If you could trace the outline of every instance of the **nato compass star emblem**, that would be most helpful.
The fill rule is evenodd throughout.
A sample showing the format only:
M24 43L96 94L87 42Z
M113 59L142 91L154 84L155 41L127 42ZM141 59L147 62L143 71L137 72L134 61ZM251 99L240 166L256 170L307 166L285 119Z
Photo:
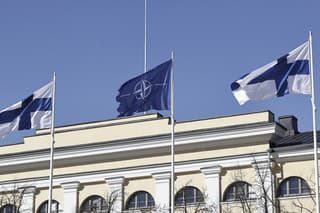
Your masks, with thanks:
M150 95L152 89L152 85L149 81L145 80L142 80L140 81L135 85L133 94L135 95L136 99L140 100L140 99L144 100L146 98Z

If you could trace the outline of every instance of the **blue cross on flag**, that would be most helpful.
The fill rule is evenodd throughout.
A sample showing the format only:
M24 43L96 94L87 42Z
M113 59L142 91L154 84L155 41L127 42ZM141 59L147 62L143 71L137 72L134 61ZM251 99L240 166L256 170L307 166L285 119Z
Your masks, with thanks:
M0 141L12 132L22 130L34 129L49 128L51 124L52 104L53 86L53 82L51 82L46 85L33 93L32 95L25 99L5 109L0 112Z
M250 100L262 100L274 97L281 97L288 94L304 94L308 95L311 94L311 84L309 66L309 42L306 42L287 54L272 62L245 75L231 84L231 89L235 97L239 103L241 105Z
M169 94L170 76L171 70L172 60L168 60L149 71L134 78L127 81L120 87L118 96L116 98L117 102L119 102L118 112L120 113L118 117L128 116L132 115L137 112L143 112L151 110L165 110L169 109Z

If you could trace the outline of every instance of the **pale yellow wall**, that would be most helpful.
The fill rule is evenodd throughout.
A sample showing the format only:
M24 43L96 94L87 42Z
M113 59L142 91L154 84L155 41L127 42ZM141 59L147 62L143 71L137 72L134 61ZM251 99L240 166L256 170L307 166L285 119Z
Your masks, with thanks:
M154 120L134 123L122 124L111 126L99 127L87 129L83 129L71 131L61 132L62 133L57 132L55 135L55 148L64 147L84 144L88 144L111 141L115 141L119 140L150 136L155 135L161 135L170 133L170 125L168 125L168 119L161 119L159 120ZM36 135L32 137L27 137L24 144L20 144L0 147L1 153L15 153L36 150L46 149L50 148L51 135L47 134L45 135Z
M277 165L280 167L280 171L277 173L277 177L283 179L284 179L291 176L296 176L304 178L306 180L314 180L314 162L311 160L303 160L305 161L300 161L288 162L280 164Z
M205 175L204 177L203 173L197 172L193 172L195 173L181 174L177 174L177 178L175 184L175 189L176 193L181 189L184 187L188 186L192 186L198 188L202 193L206 193L206 188Z
M306 213L310 213L313 209L313 212L316 212L315 206L315 202L309 197L296 197L295 198L291 198L279 199L281 212L293 212ZM302 207L306 209L304 209L301 211L302 210L295 205L297 205Z
M170 132L170 127L168 124L168 119L163 119L159 120L156 120L136 123L132 123L120 125L113 126L99 127L91 129L85 129L74 131L69 131L55 134L55 147L59 147L72 146L76 145L97 143L102 142L122 140L124 139L141 137L166 134ZM38 136L26 138L26 145L28 145L28 149L35 150L35 149L48 148L45 144L41 145L45 141L50 141L50 138L47 134L42 136Z
M184 122L176 124L176 128L177 132L190 131L209 128L219 128L229 126L248 124L250 124L262 122L271 122L270 116L271 116L270 112L266 111L264 112L253 113L247 114L230 116L220 117L195 121Z
M46 201L48 200L48 188L38 188L36 189L35 204L35 211L37 211L41 204ZM52 195L52 199L58 201L59 203L59 208L62 209L63 209L64 203L64 193L62 188L60 187L54 187L53 190Z
M102 197L107 200L109 195L109 188L106 182L94 182L96 183L84 184L80 184L79 195L79 208L85 199L93 195L97 195Z
M151 194L154 199L155 199L156 196L155 191L155 182L154 178L150 177L145 177L143 178L131 179L127 179L125 184L124 187L124 204L123 202L124 208L125 208L129 197L133 194L138 191L145 191Z
M204 159L218 157L224 157L236 155L249 154L253 154L259 152L266 152L266 151L268 147L268 142L261 142L261 144L256 145L238 146L228 147L230 148L223 147L225 148L210 149L199 151L194 150L191 152L179 154L176 154L175 157L176 161L185 161L197 159Z
M250 200L246 201L245 203L245 200L242 204L239 202L225 202L221 204L221 212L224 213L240 213L247 212L256 213L260 212L257 206L255 201L253 200ZM249 207L249 208L246 206L247 204Z

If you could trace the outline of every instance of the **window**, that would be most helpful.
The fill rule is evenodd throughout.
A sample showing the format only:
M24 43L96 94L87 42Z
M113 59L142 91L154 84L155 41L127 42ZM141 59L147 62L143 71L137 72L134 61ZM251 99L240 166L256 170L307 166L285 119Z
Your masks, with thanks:
M19 213L19 212L16 207L17 206L15 206L11 204L7 204L7 205L1 207L0 209L0 213Z
M153 197L147 192L143 191L139 191L137 192L136 192L132 195L129 198L127 204L127 209L136 209L151 208L155 206L155 203Z
M191 186L187 186L182 189L176 194L175 201L175 205L180 206L178 205L183 205L187 204L188 205L193 204L200 203L204 202L204 198L202 194L199 189L196 188Z
M279 197L292 196L310 194L311 192L311 191L306 181L303 179L299 177L290 177L282 181L279 188Z
M238 181L230 185L225 191L223 200L226 201L238 201L240 200L253 198L254 193L253 192L251 185L247 183L242 181Z
M95 195L88 197L82 204L80 209L80 213L93 213L105 212L106 208L107 210L107 205L105 200L103 197Z
M47 213L48 207L48 201L45 201L45 202L41 204L37 211L37 213ZM53 200L52 201L52 213L58 213L59 211L59 203L57 201Z

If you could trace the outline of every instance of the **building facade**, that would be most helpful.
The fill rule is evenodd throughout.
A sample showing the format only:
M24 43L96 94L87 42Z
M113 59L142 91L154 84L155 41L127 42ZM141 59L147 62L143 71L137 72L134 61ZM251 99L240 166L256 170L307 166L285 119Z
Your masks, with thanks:
M177 212L301 212L314 211L314 169L312 135L310 132L300 133L297 127L297 119L293 116L284 116L275 121L273 113L269 111L260 112L175 123L175 169L176 173L175 190L175 208ZM170 120L156 113L125 118L65 126L55 128L55 142L53 196L53 211L68 213L104 212L169 212L170 205L171 137ZM34 136L26 137L23 143L0 147L0 213L17 212L46 212L48 200L50 145L50 129L37 130Z

